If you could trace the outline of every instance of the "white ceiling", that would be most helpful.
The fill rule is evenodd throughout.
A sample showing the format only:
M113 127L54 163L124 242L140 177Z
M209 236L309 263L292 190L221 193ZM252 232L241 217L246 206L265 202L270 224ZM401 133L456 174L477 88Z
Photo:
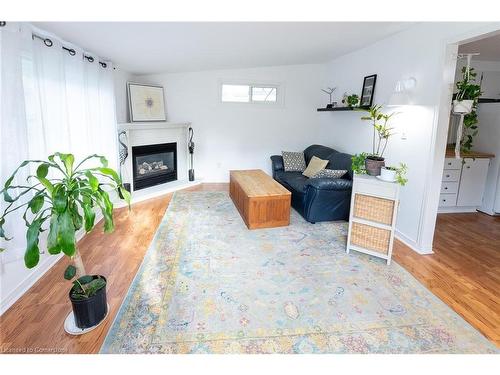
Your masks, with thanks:
M479 56L475 56L473 60L494 61L500 61L500 34L482 39L459 46L459 53L475 53L479 52L481 54Z
M269 22L262 23L184 22L36 22L35 26L53 33L65 40L110 60L123 69L138 74L192 71L300 64L324 62L366 46L409 27L413 23L393 22Z

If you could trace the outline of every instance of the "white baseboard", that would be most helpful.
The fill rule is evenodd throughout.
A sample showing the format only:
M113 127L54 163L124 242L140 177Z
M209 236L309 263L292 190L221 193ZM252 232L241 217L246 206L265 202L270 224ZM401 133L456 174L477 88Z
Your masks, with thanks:
M422 248L419 244L402 233L396 229L395 234L395 238L397 239L403 243L417 253L423 255L433 254L432 248L428 249L426 248Z
M61 253L62 254L48 256L43 259L36 267L32 269L30 273L0 302L0 316L2 315L47 272L65 255ZM81 240L85 236L85 232L82 228L76 234L77 241ZM102 220L103 216L101 212L96 212L96 224ZM22 256L16 261L23 261Z
M472 213L477 212L477 207L467 207L455 206L451 206L449 207L439 207L438 209L438 213Z

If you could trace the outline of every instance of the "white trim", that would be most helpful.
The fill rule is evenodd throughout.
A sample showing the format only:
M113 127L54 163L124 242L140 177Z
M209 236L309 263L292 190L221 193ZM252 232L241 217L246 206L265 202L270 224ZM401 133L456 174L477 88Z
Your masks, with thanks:
M437 213L474 213L478 210L476 206L469 207L457 206L441 206L443 207L439 207Z
M65 255L61 253L60 255L46 257L37 267L33 268L29 274L0 302L0 316L4 314L17 300L21 297L48 271ZM76 234L77 241L81 240L85 235L85 231L81 228ZM96 212L96 224L100 222L103 218L102 212Z
M395 238L407 246L411 249L419 254L423 255L427 255L432 254L434 253L431 246L431 248L424 249L426 248L422 248L416 242L397 230L395 232Z

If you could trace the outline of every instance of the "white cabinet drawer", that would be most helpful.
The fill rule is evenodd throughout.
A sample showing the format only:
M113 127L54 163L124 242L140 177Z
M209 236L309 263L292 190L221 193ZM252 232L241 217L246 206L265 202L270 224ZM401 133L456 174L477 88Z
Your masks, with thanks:
M458 187L459 183L457 182L442 182L441 189L441 193L448 194L453 194L458 192Z
M442 178L442 181L447 182L458 182L460 179L460 170L444 170Z
M457 194L442 194L440 195L439 206L441 207L456 206L457 198Z
M458 170L462 168L462 159L450 158L445 158L444 169L447 170L447 169L454 170Z

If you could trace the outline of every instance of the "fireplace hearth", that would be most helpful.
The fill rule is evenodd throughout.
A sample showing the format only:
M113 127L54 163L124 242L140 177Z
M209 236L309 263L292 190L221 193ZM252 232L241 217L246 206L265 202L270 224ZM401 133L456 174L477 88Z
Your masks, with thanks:
M157 185L177 180L177 143L164 143L151 145L135 146L132 147L132 158L133 178L134 190L138 190Z

